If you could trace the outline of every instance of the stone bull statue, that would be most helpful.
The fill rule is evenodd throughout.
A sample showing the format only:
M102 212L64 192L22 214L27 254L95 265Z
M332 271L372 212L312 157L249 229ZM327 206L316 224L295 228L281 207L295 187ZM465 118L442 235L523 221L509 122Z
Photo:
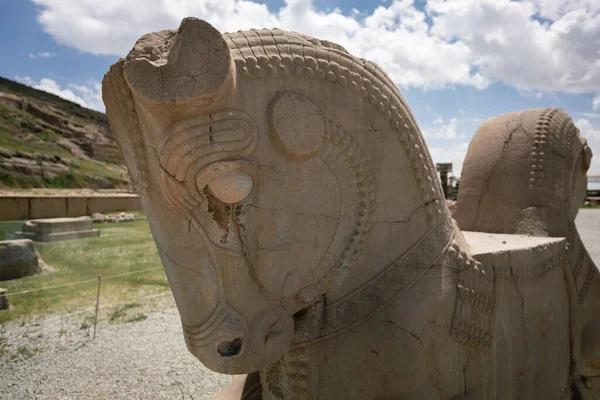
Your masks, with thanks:
M557 110L533 110L518 115L516 129L507 118L482 125L469 151L457 214L458 223L481 232L461 232L446 206L435 167L416 122L400 92L378 65L355 57L336 44L281 30L254 30L222 35L205 21L187 17L177 31L162 31L144 35L125 58L113 65L103 81L103 96L110 122L143 205L178 308L188 349L208 368L225 374L240 374L220 399L551 399L592 398L599 389L600 347L596 338L600 288L597 271L579 240L572 220L585 187L585 174L591 155L569 117ZM503 147L530 133L540 123L533 139L535 154L527 147L527 171L511 170L515 179L512 192L521 208L506 208L488 191L476 192L487 183L478 168L488 167L487 153L510 169L511 149ZM546 141L561 150L558 164L550 153L539 163ZM534 172L531 192L520 174L528 174ZM503 174L492 165L486 170L502 182Z

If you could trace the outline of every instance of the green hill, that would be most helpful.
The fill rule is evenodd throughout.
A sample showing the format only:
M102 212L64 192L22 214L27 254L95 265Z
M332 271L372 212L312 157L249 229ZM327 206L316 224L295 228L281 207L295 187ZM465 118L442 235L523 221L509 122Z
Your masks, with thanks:
M111 134L105 114L88 109L54 95L0 77L0 188L92 188L96 189L115 188L128 189L130 184L126 169L115 141Z

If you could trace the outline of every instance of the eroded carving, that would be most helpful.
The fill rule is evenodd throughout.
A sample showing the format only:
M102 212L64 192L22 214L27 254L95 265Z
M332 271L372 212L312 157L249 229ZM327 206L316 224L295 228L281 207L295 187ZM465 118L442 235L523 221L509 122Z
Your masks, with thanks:
M512 116L499 127L485 122L473 142L486 142L493 153L478 152L493 160L518 157L528 174L517 194L537 201L506 217L515 227L505 246L494 229L481 229L478 237L460 231L447 210L433 163L414 118L397 88L377 65L350 55L340 45L277 29L221 34L203 20L185 19L178 31L164 31L143 36L129 55L110 70L103 90L108 114L130 169L137 170L141 197L180 312L187 346L206 366L221 373L249 374L246 390L238 381L219 398L307 399L473 398L561 398L594 373L596 346L588 327L582 338L583 316L598 308L596 269L580 248L576 232L556 238L538 233L572 226L575 200L557 196L544 203L546 190L580 190L591 155L564 113L553 109L525 113L526 122ZM527 137L524 154L503 146ZM478 157L467 157L465 169L485 169ZM566 212L556 223L547 210ZM136 121L134 129L125 131L122 120ZM487 191L485 180L472 183L477 190ZM513 235L526 229L535 239ZM482 211L466 202L471 213ZM559 148L555 156L547 152L553 146ZM555 164L554 156L568 161Z

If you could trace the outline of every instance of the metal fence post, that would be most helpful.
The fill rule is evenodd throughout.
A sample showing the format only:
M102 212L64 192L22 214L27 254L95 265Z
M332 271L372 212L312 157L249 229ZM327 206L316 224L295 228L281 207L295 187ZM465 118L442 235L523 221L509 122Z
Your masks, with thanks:
M101 275L98 275L98 279L97 298L95 312L94 326L93 335L93 339L95 339L96 333L96 329L97 321L99 306L100 293L101 285Z

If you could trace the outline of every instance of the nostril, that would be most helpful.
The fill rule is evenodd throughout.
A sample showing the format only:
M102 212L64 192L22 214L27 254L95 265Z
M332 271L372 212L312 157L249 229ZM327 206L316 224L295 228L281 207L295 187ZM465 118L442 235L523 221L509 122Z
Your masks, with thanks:
M217 351L221 357L232 357L237 355L240 353L242 346L242 340L239 338L235 338L231 341L224 341L220 343L217 347Z

